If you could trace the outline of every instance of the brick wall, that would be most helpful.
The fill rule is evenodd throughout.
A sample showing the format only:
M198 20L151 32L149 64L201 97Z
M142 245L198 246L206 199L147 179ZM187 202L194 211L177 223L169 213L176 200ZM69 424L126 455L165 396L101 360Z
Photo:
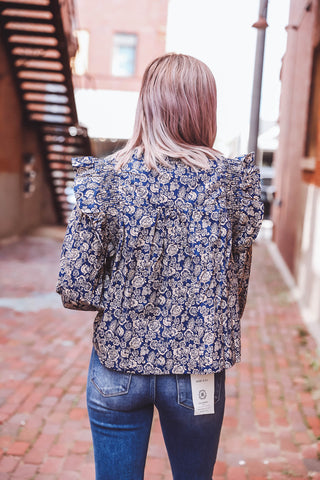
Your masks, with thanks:
M0 238L8 237L21 234L44 223L55 223L56 220L52 205L50 193L43 171L42 159L39 150L36 132L31 128L23 125L20 106L4 49L0 42L0 45L0 138ZM35 191L30 195L24 195L24 183L23 160L25 154L33 155L35 161L34 168L36 173L35 184Z
M318 12L314 8L315 20L315 26L313 34L313 59L311 83L308 110L308 120L305 151L306 156L315 158L315 166L313 171L303 170L303 180L307 183L315 184L315 185L320 186L320 118L319 114L320 108L320 9L318 4Z
M296 275L298 268L305 207L305 192L304 183L306 179L302 170L302 160L306 152L306 145L309 109L309 101L314 47L317 37L317 14L318 0L313 0L310 12L305 10L306 3L299 0L291 0L291 4L289 20L287 48L284 58L281 76L282 86L280 104L280 128L279 147L275 157L277 198L273 209L274 231L274 238L284 258L292 272Z
M143 0L106 0L102 2L98 0L78 0L77 4L79 29L89 30L89 62L87 74L80 77L75 75L75 87L80 88L110 89L139 91L141 79L146 66L151 60L165 52L165 39L168 4L168 0L159 0L155 1ZM137 34L137 59L135 73L130 77L118 77L112 76L113 37L114 33L122 33Z

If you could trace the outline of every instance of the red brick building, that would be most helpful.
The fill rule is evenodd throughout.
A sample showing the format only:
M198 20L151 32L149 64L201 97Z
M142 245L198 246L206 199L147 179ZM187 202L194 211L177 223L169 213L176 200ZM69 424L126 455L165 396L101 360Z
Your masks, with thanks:
M70 153L77 150L84 152L82 137L78 135L77 122L69 60L76 53L77 43L72 33L75 19L73 0L20 0L19 2L0 1L0 193L0 238L5 238L25 233L34 228L44 224L54 224L66 218L66 188L71 179Z
M89 129L90 138L121 139L128 138L132 127L137 97L143 73L148 63L156 57L165 53L165 49L168 0L151 1L147 0L106 0L102 3L98 0L77 0L78 18L79 27L77 33L80 48L74 64L74 81L76 89L76 99L80 119ZM96 154L103 153L101 142L94 142Z
M0 42L0 100L1 104L0 113L0 141L1 145L0 154L0 237L8 237L23 233L44 223L52 223L56 222L49 186L47 183L39 144L36 131L30 126L25 125L22 120L22 111L19 99L12 76L3 44ZM27 167L28 157L33 159L32 171L34 176L31 188L27 185Z
M298 0L291 0L288 33L287 49L284 57L281 75L282 87L280 105L280 128L279 147L275 157L276 171L276 201L273 209L274 231L274 239L297 284L301 305L310 324L316 328L320 328L320 159L320 0L303 1Z
M76 87L88 88L126 90L138 91L145 66L155 57L164 53L165 49L165 40L168 4L168 0L158 0L154 2L147 0L107 0L102 3L98 0L93 0L89 2L85 0L77 0L79 31L88 31L88 54L87 67L84 75L75 77L75 83Z

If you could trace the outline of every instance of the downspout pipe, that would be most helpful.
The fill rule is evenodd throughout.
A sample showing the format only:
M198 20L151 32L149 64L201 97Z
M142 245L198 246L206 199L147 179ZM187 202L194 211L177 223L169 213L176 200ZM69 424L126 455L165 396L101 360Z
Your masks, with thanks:
M257 149L259 130L260 111L261 93L262 81L264 57L265 42L266 28L268 27L267 20L267 16L268 0L260 0L259 13L259 20L251 26L257 29L257 36L255 60L251 105L250 128L248 146L248 152L254 152L257 160Z

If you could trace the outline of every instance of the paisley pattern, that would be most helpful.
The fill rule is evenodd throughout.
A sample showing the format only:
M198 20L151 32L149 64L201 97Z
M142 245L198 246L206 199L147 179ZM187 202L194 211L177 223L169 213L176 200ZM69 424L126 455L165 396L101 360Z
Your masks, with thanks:
M134 155L129 163L119 171L114 169L115 161L112 157L101 159L90 157L74 158L76 204L69 222L63 246L57 292L61 294L64 307L98 311L94 323L93 343L102 364L111 369L138 374L181 374L218 372L240 361L240 319L245 306L251 263L251 246L258 233L263 216L263 205L260 198L260 177L252 154L232 159L220 157L210 160L210 170L195 170L179 161L170 159L170 168L160 166L158 171L148 169L142 159Z

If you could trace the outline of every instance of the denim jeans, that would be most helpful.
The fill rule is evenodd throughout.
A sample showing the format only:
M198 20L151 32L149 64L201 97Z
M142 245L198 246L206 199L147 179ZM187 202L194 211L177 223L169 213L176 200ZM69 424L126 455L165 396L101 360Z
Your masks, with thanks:
M190 375L135 375L113 371L102 366L93 348L89 369L87 388L87 404L93 440L96 474L96 480L143 480L146 457L153 415L154 405L158 409L161 426L170 462L174 480L211 480L217 452L224 411L225 397L225 371L215 374L215 414L194 415L191 388Z

